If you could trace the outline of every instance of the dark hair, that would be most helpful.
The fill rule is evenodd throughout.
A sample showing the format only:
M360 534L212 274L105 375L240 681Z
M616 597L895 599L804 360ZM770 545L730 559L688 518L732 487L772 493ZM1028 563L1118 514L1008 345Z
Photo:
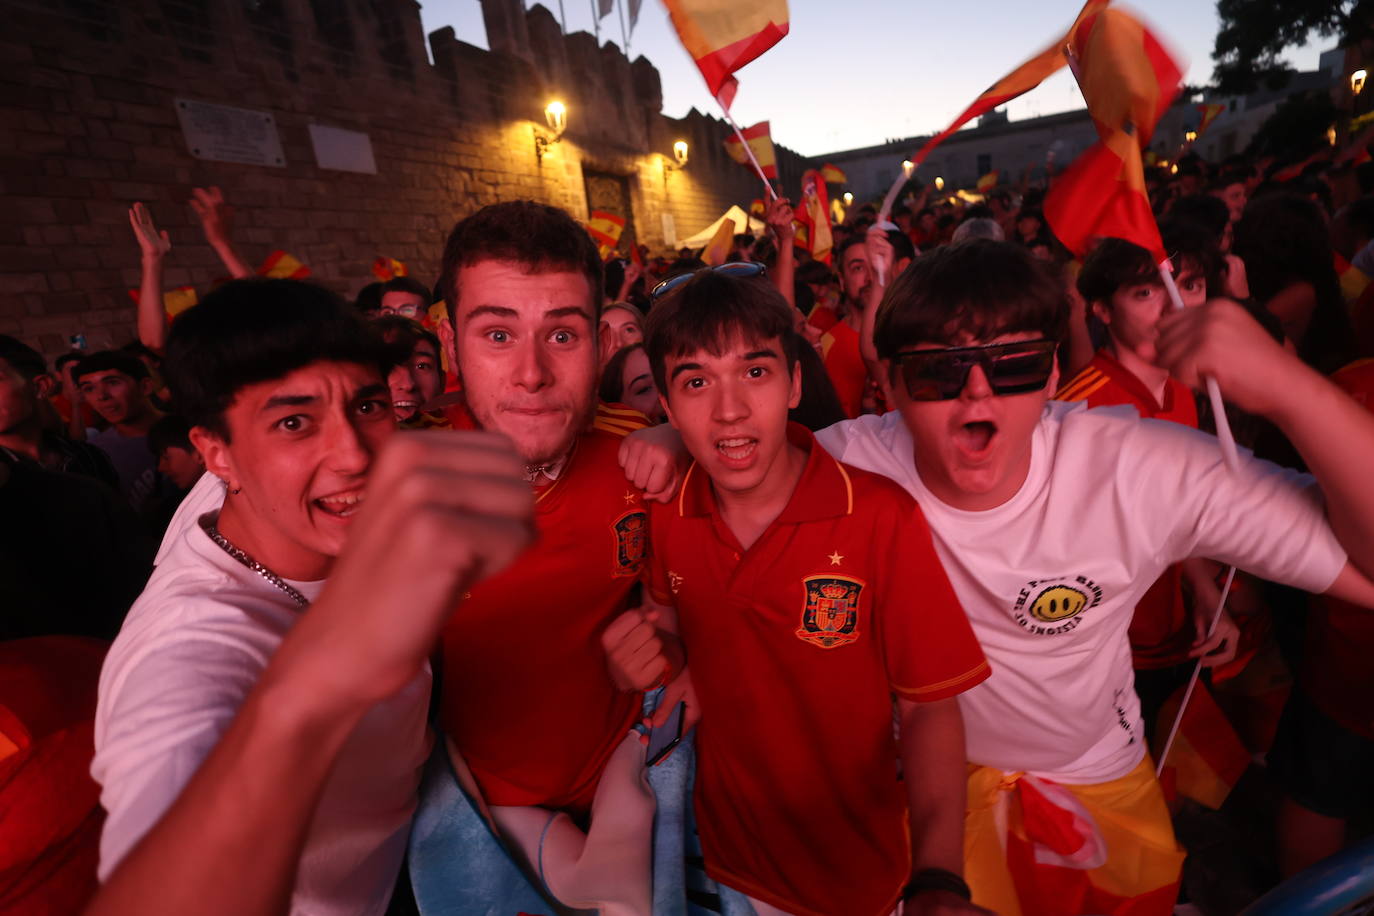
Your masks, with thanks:
M836 246L833 259L836 266L836 270L842 271L844 258L847 251L852 247L865 245L865 231L855 231L848 236L843 242Z
M84 354L73 351L68 351L58 356L54 362L54 368L59 374L67 363L78 363L84 358Z
M902 348L923 342L952 342L963 332L980 341L1008 333L1034 332L1054 341L1062 339L1067 321L1067 301L1060 281L1024 248L1012 242L972 239L960 243L939 247L918 257L895 281L884 296L876 316L875 343L880 358L892 359Z
M334 361L375 367L384 379L390 366L385 348L360 315L333 293L315 284L292 280L255 278L230 281L209 294L202 302L181 314L170 330L163 372L177 408L193 426L204 427L227 441L230 436L223 415L243 387L281 378L317 361Z
M1209 232L1220 242L1230 219L1230 211L1226 203L1212 193L1186 196L1176 199L1169 210L1169 218L1177 220L1187 220L1195 223Z
M135 355L123 350L106 350L93 353L83 358L73 370L73 377L78 383L83 376L98 372L115 371L126 375L135 380L150 378L146 365Z
M658 390L667 398L666 363L668 359L704 349L712 355L719 355L735 333L751 340L780 339L788 372L796 365L798 339L793 329L796 312L767 280L761 277L733 277L705 269L656 302L646 321L644 343Z
M402 292L417 295L426 303L431 303L431 290L419 281L412 277L403 275L394 277L382 284L378 298L378 308L387 293L394 292Z
M46 360L38 351L13 336L0 335L0 360L4 360L21 376L27 381L31 381L38 376L46 374L47 370Z
M596 246L589 234L562 209L526 200L488 205L457 223L450 234L443 254L440 280L450 319L455 325L459 294L457 279L461 268L489 260L513 261L520 264L532 273L566 270L583 274L588 279L590 302L594 316L599 315L603 285L602 263Z
M150 428L147 435L147 444L153 454L159 456L168 448L177 447L191 453L195 450L189 439L191 424L184 416L173 414L161 416Z
M409 361L417 344L422 341L429 343L434 349L435 358L442 358L441 344L437 336L418 321L401 315L383 315L369 321L371 328L378 336L388 351L388 361L393 365L398 365Z
M610 359L602 371L598 394L600 400L604 403L621 403L624 393L623 377L625 364L632 353L643 348L643 343L632 343L620 348Z
M914 244L907 235L899 230L893 230L889 229L884 232L893 249L894 263L905 259L909 260L915 258L916 252Z
M1339 216L1347 225L1365 239L1374 238L1374 196L1363 196L1347 204L1341 211Z
M140 341L135 340L127 343L119 348L119 351L129 353L141 359L146 358L151 360L155 363L161 364L162 354L153 349Z
M357 310L364 313L378 311L381 307L382 292L385 284L379 281L375 281L367 284L358 291L355 300L354 305Z
M833 269L822 261L812 260L795 268L796 279L805 283L821 285L834 284L838 281Z
M1305 335L1294 342L1303 361L1327 374L1353 359L1353 334L1335 268L1326 223L1318 205L1305 197L1287 193L1271 193L1252 200L1236 226L1233 252L1244 260L1250 291L1258 301L1267 303L1292 282L1305 282L1313 286L1316 302Z
M1165 249L1175 270L1181 272L1190 267L1203 276L1209 296L1221 295L1224 275L1225 261L1219 249L1216 238L1209 230L1189 220L1177 220L1170 218L1160 222L1160 232Z
M814 348L794 331L792 335L798 339L796 346L801 374L802 394L798 405L789 411L789 420L803 425L814 432L848 419L847 415L821 358Z
M617 257L603 264L603 287L602 292L604 298L614 298L618 296L626 274L625 263Z
M1112 296L1122 288L1140 284L1163 285L1163 281L1149 251L1133 243L1118 238L1104 237L1085 259L1076 284L1079 292L1088 303L1099 302L1110 304Z

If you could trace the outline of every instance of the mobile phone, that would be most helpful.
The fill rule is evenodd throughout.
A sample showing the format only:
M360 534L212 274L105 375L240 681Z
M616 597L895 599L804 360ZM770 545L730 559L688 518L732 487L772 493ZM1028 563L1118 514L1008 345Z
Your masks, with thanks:
M684 719L685 701L679 701L664 725L651 729L646 756L646 766L656 766L682 741Z

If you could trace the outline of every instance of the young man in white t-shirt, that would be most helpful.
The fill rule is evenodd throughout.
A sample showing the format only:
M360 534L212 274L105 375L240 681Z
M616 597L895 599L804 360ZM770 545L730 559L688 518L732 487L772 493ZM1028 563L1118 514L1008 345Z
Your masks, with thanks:
M172 391L192 425L190 437L219 486L214 510L179 519L159 555L157 567L110 651L100 677L93 770L108 815L101 838L100 878L112 882L99 912L264 912L282 909L311 914L382 914L392 899L431 737L426 723L431 679L426 657L458 594L514 555L508 537L473 524L470 513L502 516L490 499L522 504L525 527L533 508L515 455L488 436L471 451L476 433L412 434L396 438L381 344L344 303L322 288L280 279L229 283L180 318L171 334L165 370ZM460 473L477 461L481 484ZM353 556L334 568L347 538ZM208 505L197 493L187 505Z
M1237 305L1223 299L1160 319L1159 362L1190 387L1213 376L1232 402L1275 423L1304 455L1316 479L1244 456L1238 472L1226 469L1215 439L1177 424L1140 419L1133 410L1048 402L1059 381L1053 358L1066 321L1061 288L1021 250L1008 243L974 240L934 251L915 262L888 290L873 320L872 344L893 413L839 423L816 436L841 461L894 478L917 499L931 525L936 548L994 670L989 680L960 696L971 762L965 872L976 902L1004 914L1019 914L1027 903L1042 913L1171 912L1181 860L1141 730L1127 631L1136 601L1170 563L1205 555L1283 583L1374 605L1374 488L1359 456L1374 453L1374 420L1339 390L1284 351Z

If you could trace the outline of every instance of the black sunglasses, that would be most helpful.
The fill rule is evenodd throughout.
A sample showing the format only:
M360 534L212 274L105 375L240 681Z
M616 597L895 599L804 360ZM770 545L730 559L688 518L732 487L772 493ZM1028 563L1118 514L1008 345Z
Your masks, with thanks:
M980 366L994 393L999 396L1032 392L1044 387L1054 368L1056 342L1049 340L1034 340L983 346L912 351L898 354L894 360L894 368L900 376L912 401L937 401L958 398L965 386L971 369L974 365Z
M732 277L750 278L766 275L766 267L763 263L739 261L726 263L713 267L707 267L675 276L659 282L652 290L649 297L651 301L655 301L700 274L708 271Z

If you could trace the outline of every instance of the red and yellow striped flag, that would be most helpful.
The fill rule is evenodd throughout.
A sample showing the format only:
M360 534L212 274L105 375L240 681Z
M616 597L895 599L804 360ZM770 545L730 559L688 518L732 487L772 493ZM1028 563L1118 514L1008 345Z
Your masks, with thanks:
M827 188L820 172L816 170L808 170L802 177L800 205L795 212L796 219L808 228L807 237L803 247L811 253L813 259L830 264L833 236L831 231Z
M789 32L789 14L786 0L754 0L744 3L723 2L719 0L664 0L681 41L701 72L711 93L726 109L730 107L738 87L733 74L768 50Z
M1106 8L1112 0L1087 0L1074 23L1064 37L1060 38L1000 79L986 90L942 132L934 136L911 158L918 167L938 145L971 120L1031 90L1066 65L1065 46L1076 28L1085 18Z
M1175 98L1181 85L1182 70L1157 38L1136 19L1120 10L1104 9L1079 21L1071 33L1066 52L1075 62L1075 73L1100 139L1058 178L1043 204L1043 212L1056 237L1075 254L1084 257L1094 237L1117 237L1149 249L1157 263L1167 259L1144 184L1143 154L1158 121Z
M775 150L771 139L769 121L764 121L742 130L742 135L748 143L765 177L769 179L778 178ZM724 146L727 152L733 160L747 167L751 167L748 156L738 136L732 135L725 139Z
M380 256L374 260L371 269L373 274L380 282L386 282L396 277L408 276L408 269L404 263L394 258Z
M1196 106L1201 114L1201 120L1196 132L1198 139L1204 134L1214 120L1225 110L1226 106L1220 103L1211 104L1205 103Z
M748 212L751 217L763 218L766 214L766 206L763 200L756 198L751 201Z
M598 246L600 254L603 260L609 256L616 248L626 223L625 218L604 211L594 210L590 214L586 229Z
M847 176L844 171L834 164L826 163L820 168L820 174L826 183L847 183Z
M258 274L265 277L283 279L302 279L310 276L311 271L307 266L290 254L282 250L274 250L258 269Z
M1000 175L1000 170L993 170L979 178L976 184L976 190L981 194L986 194L996 187L999 181Z

